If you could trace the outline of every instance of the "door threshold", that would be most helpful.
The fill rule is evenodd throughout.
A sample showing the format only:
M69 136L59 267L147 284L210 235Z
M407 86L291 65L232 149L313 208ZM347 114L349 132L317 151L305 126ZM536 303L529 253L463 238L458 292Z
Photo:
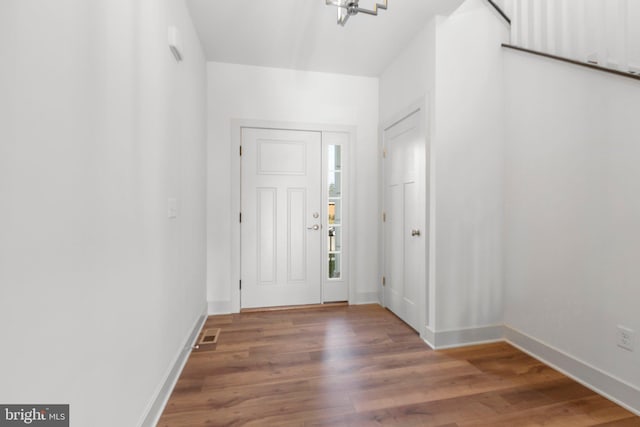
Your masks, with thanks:
M335 302L320 304L298 305L269 307L249 308L240 309L240 313L248 313L265 312L280 311L301 310L318 309L327 308L348 306L350 304L346 302Z

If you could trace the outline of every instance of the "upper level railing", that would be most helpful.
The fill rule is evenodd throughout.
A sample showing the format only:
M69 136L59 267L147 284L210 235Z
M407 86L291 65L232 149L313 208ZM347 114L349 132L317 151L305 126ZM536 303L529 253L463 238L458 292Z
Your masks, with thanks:
M499 0L487 0L505 20L510 26L511 24L511 20L509 16L507 15L503 9L503 2Z
M588 63L623 73L640 74L640 0L493 0L511 20L511 45L521 48L571 60L580 63Z

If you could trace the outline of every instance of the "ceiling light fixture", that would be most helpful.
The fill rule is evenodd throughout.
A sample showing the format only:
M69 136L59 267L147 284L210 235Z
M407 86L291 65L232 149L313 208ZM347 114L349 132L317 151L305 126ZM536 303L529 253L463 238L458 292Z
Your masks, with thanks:
M336 6L338 9L338 16L337 23L342 26L344 26L348 20L350 16L356 15L359 13L363 13L376 16L378 13L378 9L387 10L387 0L385 0L381 3L376 3L373 10L365 9L359 7L359 0L326 0L326 5Z

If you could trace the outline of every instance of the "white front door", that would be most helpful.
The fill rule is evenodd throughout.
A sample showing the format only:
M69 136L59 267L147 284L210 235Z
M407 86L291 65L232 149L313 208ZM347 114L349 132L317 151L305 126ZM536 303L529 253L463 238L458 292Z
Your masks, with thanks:
M241 307L246 308L312 304L321 304L322 234L322 145L320 132L242 128L241 190Z
M384 192L386 220L385 225L385 305L408 324L418 331L422 331L421 325L426 307L427 236L426 219L426 179L427 161L426 143L420 127L420 115L423 111L419 110L384 131L384 141L386 152L384 167Z

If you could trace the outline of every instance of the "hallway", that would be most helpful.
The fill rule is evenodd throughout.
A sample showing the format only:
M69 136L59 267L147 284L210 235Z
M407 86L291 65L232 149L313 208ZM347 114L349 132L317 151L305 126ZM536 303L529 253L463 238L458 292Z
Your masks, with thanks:
M640 167L640 0L285 0L244 2L216 0L5 0L0 3L0 267L0 426L12 418L64 406L71 426L132 427L225 425L506 425L640 425ZM191 349L203 323L223 330L215 348ZM243 309L297 305L294 311L249 312ZM349 305L302 308L298 305L347 301ZM378 1L389 7L367 17ZM303 132L316 135L301 144Z

